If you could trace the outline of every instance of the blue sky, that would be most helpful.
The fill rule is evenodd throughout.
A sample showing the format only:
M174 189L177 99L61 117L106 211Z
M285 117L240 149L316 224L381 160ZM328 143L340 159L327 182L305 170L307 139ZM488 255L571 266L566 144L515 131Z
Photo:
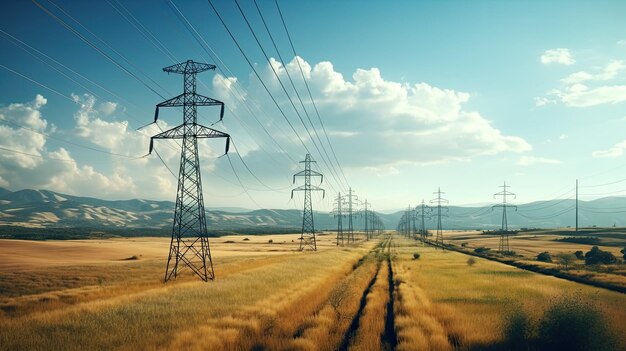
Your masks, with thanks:
M623 179L626 117L626 5L623 1L519 1L279 1L329 135L350 186L378 210L398 208L430 198L439 185L452 204L487 203L505 179L520 203L553 198L571 190L577 177L583 185L598 185ZM114 199L135 197L174 200L176 181L155 155L138 160L132 158L146 154L148 136L158 131L153 126L136 133L135 129L152 121L154 105L163 100L53 19L33 2L13 2L0 15L0 103L0 146L5 149L0 155L0 185L11 189L44 188L68 193ZM230 132L247 165L273 192L252 177L233 153L230 157L249 195L240 187L226 158L218 158L224 145L220 140L200 145L207 206L225 206L287 208L300 207L301 197L289 202L290 175L300 169L293 161L303 159L305 151L297 140L206 1L93 1L36 0L167 99L181 92L182 77L161 72L174 59L214 62L176 16L175 5L227 66L227 71L201 73L198 92L226 101L228 108L223 124L214 127ZM225 21L316 158L327 179L328 198L315 200L318 209L329 209L333 193L342 189L313 147L233 1L213 1ZM301 95L307 96L273 1L257 1ZM252 1L239 1L269 56L278 59ZM580 190L584 194L625 195L626 182ZM156 145L171 170L177 172L177 144ZM12 43L9 34L67 66L62 67L37 53L44 63ZM162 112L163 128L181 123L180 111ZM281 152L248 112L249 106L282 147ZM217 118L216 111L205 110L199 121L208 125ZM60 93L57 94L9 71L20 73ZM280 77L286 81L285 65L275 64ZM116 11L124 12L142 33ZM235 89L245 97L246 103L231 92ZM46 62L82 84L66 78ZM312 106L304 99L308 112L313 113ZM316 130L323 131L312 115ZM68 68L91 80L78 77Z

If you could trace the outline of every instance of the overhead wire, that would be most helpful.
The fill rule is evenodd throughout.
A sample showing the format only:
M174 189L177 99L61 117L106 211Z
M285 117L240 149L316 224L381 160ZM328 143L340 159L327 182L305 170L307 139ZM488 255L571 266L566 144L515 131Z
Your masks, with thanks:
M254 4L270 39L279 59L284 66L284 70L300 104L318 141L324 152L324 155L328 158L329 164L333 167L332 171L335 172L340 182L339 184L344 190L350 187L346 184L342 184L338 173L335 169L331 159L320 137L316 127L314 125L302 99L288 69L280 51L263 15L258 5L256 0L254 0ZM242 8L238 6L242 15L246 18L241 9ZM339 163L337 163L337 167L341 167ZM279 80L281 79L277 76ZM246 21L248 23L247 18Z
M318 153L321 159L324 163L339 187L342 188L341 183L337 181L337 177L334 173L334 168L329 165L320 149L301 115L283 83L271 62L271 61L249 21L239 4L239 0L235 0L235 3L255 40L278 82L297 116ZM335 193L336 191L333 186L329 183L329 184ZM307 151L310 155L311 153L307 148Z
M333 155L336 163L337 164L346 184L350 185L349 184L342 167L337 157L333 146L331 142L323 122L322 121L317 105L314 100L308 83L303 70L299 59L296 59L299 57L297 53L287 26L281 10L277 0L275 0L276 7L278 11L280 17L295 58L308 94L317 116ZM258 7L256 0L254 0L256 6Z

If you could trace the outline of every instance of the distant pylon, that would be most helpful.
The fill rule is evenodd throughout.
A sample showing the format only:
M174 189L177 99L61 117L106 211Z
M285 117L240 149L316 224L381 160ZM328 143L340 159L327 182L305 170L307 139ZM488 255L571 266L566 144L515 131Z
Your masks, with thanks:
M348 243L354 243L355 240L354 237L353 219L355 215L353 211L353 206L355 206L358 199L356 195L354 195L354 191L350 188L349 187L348 196L348 203L347 201L348 209Z
M444 246L443 237L442 223L441 219L442 215L445 216L445 214L442 214L442 209L447 211L447 207L441 204L447 204L448 200L441 198L441 194L445 194L438 187L438 191L433 194L437 194L437 198L430 201L430 203L436 204L437 212L437 224L435 246L436 250L439 246L440 247L445 250Z
M369 210L368 207L369 205L367 199L366 199L364 203L364 228L366 239L367 240L371 239L370 238L369 228L368 225L368 214Z
M333 211L333 215L337 218L337 240L336 238L337 245L344 246L343 223L343 217L344 215L342 211L342 205L344 198L339 191L335 201L335 207Z
M325 194L325 190L317 186L311 185L311 176L317 176L321 177L320 184L323 182L323 175L311 169L311 163L317 163L313 161L310 154L306 154L305 160L299 162L305 164L305 169L293 175L293 181L294 185L296 177L301 176L305 177L305 184L292 190L291 194L291 198L293 198L293 191L305 191L302 229L299 250L303 252L307 247L315 251L317 250L312 206L311 191L323 191L323 197Z
M182 74L184 78L184 93L161 103L156 106L154 122L158 120L159 107L183 107L183 124L151 137L149 153L152 152L154 139L182 139L182 149L180 163L178 185L169 257L167 263L164 282L178 276L181 262L204 281L215 278L209 244L207 231L197 143L197 138L226 138L226 154L228 151L230 138L228 134L197 124L197 106L221 106L220 121L224 113L224 102L200 95L196 93L196 75L201 72L209 70L214 70L217 66L186 60L188 61L163 68L164 72Z
M507 214L507 207L514 207L517 211L517 206L511 205L507 203L507 196L513 196L514 199L517 195L511 192L507 191L508 185L507 187L506 182L504 182L503 186L499 186L504 190L494 194L494 200L498 196L502 196L503 200L501 204L494 205L493 207L502 207L503 210L502 215L502 221L500 233L499 250L501 252L510 252L509 239L508 225Z
M425 242L427 238L428 233L425 227L425 218L428 216L430 219L430 212L429 214L425 213L428 211L429 212L430 211L430 207L426 205L425 204L423 199L419 211L421 220L419 233L420 233L423 242Z

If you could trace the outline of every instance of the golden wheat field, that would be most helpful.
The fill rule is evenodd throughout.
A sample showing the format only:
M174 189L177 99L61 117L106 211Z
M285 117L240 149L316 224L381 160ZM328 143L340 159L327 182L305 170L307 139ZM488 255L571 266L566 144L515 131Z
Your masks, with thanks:
M216 279L205 284L188 274L166 284L162 283L169 240L161 238L143 238L82 241L0 241L0 349L5 350L392 350L504 350L516 345L524 349L545 349L562 330L587 330L578 342L587 349L608 349L623 350L626 346L626 295L522 270L499 263L478 258L470 266L467 255L425 246L417 241L386 233L380 237L350 246L337 247L331 234L318 236L318 252L298 252L298 235L231 236L210 239Z

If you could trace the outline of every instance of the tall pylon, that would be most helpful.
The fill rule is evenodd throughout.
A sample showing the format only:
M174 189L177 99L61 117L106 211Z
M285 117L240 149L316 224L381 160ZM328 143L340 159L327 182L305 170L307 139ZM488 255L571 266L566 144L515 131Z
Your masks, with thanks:
M516 194L515 194L506 190L511 186L507 186L505 181L503 186L499 186L504 189L499 192L494 194L494 199L498 196L502 196L502 203L493 206L493 208L498 207L502 207L502 221L500 233L499 252L510 252L509 240L509 236L507 214L507 207L514 207L517 211L517 206L511 205L507 203L507 196L513 196L513 198L516 198Z
M436 204L437 212L437 221L436 238L435 242L436 244L435 248L441 247L444 251L443 233L441 217L448 214L442 214L442 210L448 211L447 206L441 206L449 203L447 202L449 201L441 197L441 195L446 193L442 192L438 187L438 191L433 194L437 194L437 198L431 200L429 203Z
M424 200L422 200L419 211L420 219L421 219L419 232L421 236L422 241L425 242L427 238L428 234L428 233L425 227L425 219L426 217L430 218L430 209L431 209L427 204L426 206Z
M369 204L367 200L367 198L364 203L364 228L366 239L367 240L371 239L370 238L369 228L368 225L369 220L368 216L369 208L368 209Z
M197 138L226 138L226 154L229 148L230 136L220 131L197 124L197 106L221 106L220 121L223 117L225 103L196 93L196 75L201 72L216 69L215 65L195 62L191 60L187 61L163 68L164 72L182 74L184 83L184 92L180 95L160 103L156 107L154 123L158 120L159 107L183 107L183 124L151 137L149 153L153 151L154 139L182 139L182 145L177 192L170 248L164 279L165 282L178 276L181 269L186 266L205 282L215 278L208 238L197 143ZM178 266L182 263L183 267Z
M311 169L311 163L317 163L313 161L310 154L306 154L305 160L299 162L305 164L305 169L293 175L293 183L295 184L296 177L301 176L305 178L305 184L292 190L291 197L293 200L293 191L305 191L302 227L299 250L302 251L308 248L317 251L312 206L311 191L323 191L323 198L325 195L324 189L311 184L311 177L320 176L320 185L323 181L323 176L322 174Z
M337 218L337 235L336 242L338 246L344 246L343 220L343 216L344 216L342 208L343 206L344 198L341 194L340 191L335 199L333 213L334 217Z
M354 237L353 219L356 214L353 211L353 207L357 204L358 198L354 193L354 192L350 186L347 197L348 197L347 206L348 204L348 243L354 243L355 240Z

